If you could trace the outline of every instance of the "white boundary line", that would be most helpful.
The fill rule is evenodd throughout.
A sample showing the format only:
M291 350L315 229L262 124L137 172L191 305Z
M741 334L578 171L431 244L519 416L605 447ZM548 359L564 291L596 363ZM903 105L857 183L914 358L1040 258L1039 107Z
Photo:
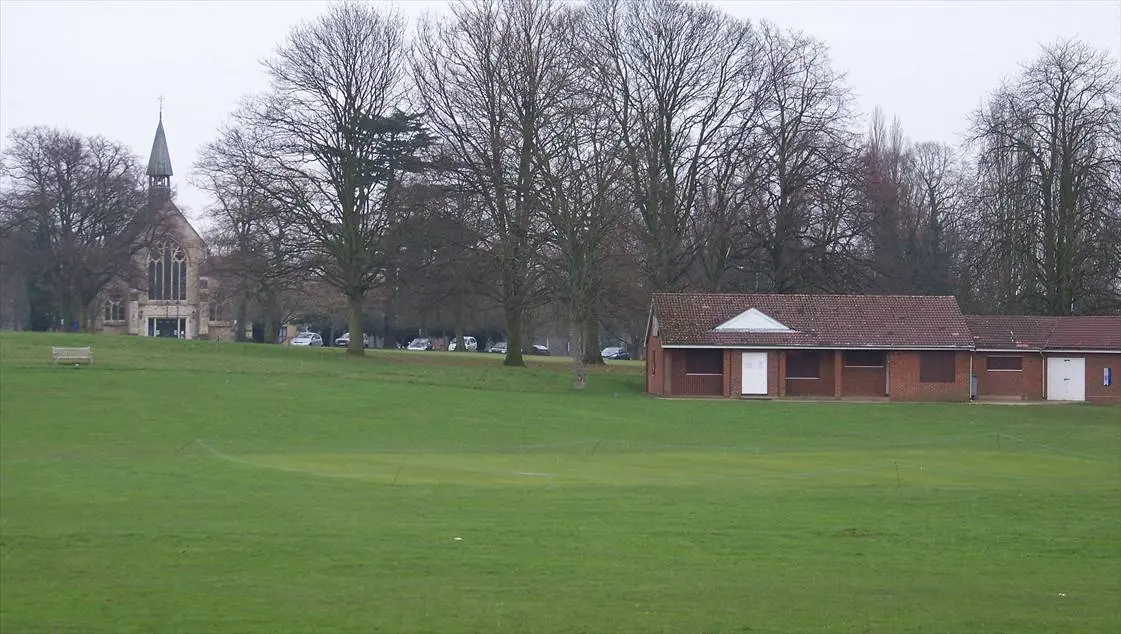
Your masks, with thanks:
M844 467L798 472L775 472L749 475L707 476L698 473L686 479L689 483L767 480L790 480L825 476L846 473L868 473L898 469L898 460L890 464L860 467ZM370 481L377 482L372 473L350 474L334 474L260 463L242 459L216 450L201 439L192 440L213 456L230 463L257 468L322 477ZM917 442L854 447L853 451L898 448L941 444L956 441L995 436L997 432L987 431L967 435ZM495 475L510 475L546 479L551 488L557 474L529 471L497 471L443 466L434 470ZM949 467L935 467L936 471L952 475L964 475L1016 480L1057 481L1052 478L993 473ZM745 446L728 447L691 445L642 445L621 441L607 441L607 443L639 448L702 450L737 450L750 449L759 456L759 447ZM1113 462L1105 458L1030 441L1010 434L999 434L1013 441L1096 462ZM453 451L434 449L394 450L351 453L360 454L388 455L404 453L465 453L478 452L480 448L467 451L457 445ZM641 477L632 483L637 486L664 482L681 481L680 477ZM503 448L508 450L520 448L541 448L559 446L570 446L603 441L574 441L567 443L528 445ZM578 486L596 485L621 486L603 482L575 480L569 483ZM924 473L927 469L921 462L917 468ZM796 453L811 453L817 449L807 449ZM620 455L633 455L641 452L628 452ZM783 453L773 449L767 453ZM911 470L916 465L908 465Z
M321 477L369 481L376 482L378 481L368 477L375 474L364 473L352 475L325 473L303 469L292 468L260 463L241 459L218 451L212 448L201 439L197 438L193 441L215 457L239 465ZM554 475L549 473L512 471L508 472L471 469L465 469L457 467L439 467L438 469L449 471L457 471L469 473L483 473L493 475L512 475L547 478L549 486L553 486ZM396 482L395 476L392 481Z

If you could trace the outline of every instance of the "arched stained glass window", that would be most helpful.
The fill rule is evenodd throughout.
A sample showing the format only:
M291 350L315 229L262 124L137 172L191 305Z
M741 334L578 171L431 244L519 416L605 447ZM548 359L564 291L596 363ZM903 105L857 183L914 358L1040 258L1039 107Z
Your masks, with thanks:
M163 241L156 244L150 254L149 263L149 298L155 300L185 300L187 291L187 261L185 252L175 243L168 241Z

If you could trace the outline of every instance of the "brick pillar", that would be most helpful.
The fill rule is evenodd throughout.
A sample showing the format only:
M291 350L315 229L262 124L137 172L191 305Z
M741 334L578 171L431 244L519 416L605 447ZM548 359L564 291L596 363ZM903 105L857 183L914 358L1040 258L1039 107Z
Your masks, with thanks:
M730 386L732 373L731 368L733 350L724 350L723 373L723 397L728 399L731 395L731 390Z
M778 369L776 381L777 381L776 392L779 397L785 397L785 379L786 375L785 352L784 350L777 350L773 353L777 355L777 363Z
M673 369L672 358L673 352L662 348L662 379L663 384L662 393L665 396L673 396L672 387L673 387L672 374Z
M842 379L843 353L839 349L834 352L834 398L840 398L843 396L842 389Z

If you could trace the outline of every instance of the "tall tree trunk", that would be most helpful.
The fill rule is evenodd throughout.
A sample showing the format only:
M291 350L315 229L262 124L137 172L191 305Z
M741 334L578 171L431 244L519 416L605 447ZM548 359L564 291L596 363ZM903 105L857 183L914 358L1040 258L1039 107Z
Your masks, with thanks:
M509 366L524 367L525 363L522 353L522 313L520 306L516 306L511 302L507 302L504 309L507 327L507 352L503 364Z
M467 352L463 333L463 316L462 297L457 297L455 300L454 320L455 338L455 352Z
M356 355L360 356L364 355L364 350L363 325L362 321L363 311L363 297L359 296L355 297L349 295L347 299L348 320L348 324L350 336L347 351L347 355Z
M584 361L588 348L595 348L595 345L587 345L586 333L587 319L575 314L570 323L570 330L572 369L575 390L583 390L587 383L587 368Z

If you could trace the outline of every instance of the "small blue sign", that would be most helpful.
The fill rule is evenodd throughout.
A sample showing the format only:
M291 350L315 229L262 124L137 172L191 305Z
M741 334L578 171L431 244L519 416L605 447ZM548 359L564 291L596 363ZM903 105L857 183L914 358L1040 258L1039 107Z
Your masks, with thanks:
M1112 385L1112 368L1106 367L1103 373L1103 385L1108 387Z

